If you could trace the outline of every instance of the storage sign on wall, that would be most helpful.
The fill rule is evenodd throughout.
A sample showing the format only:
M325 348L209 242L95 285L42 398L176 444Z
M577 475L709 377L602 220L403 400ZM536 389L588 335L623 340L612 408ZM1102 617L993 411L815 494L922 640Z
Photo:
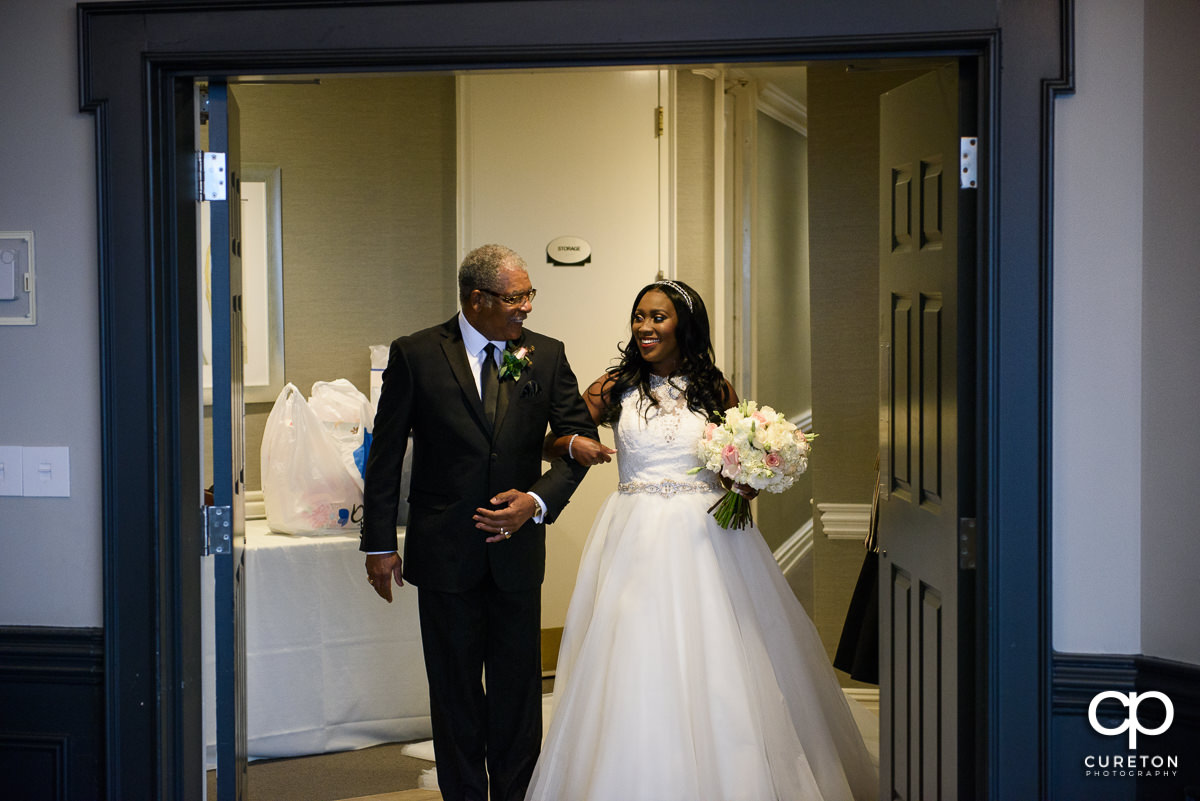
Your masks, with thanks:
M547 246L547 263L562 266L587 264L591 259L591 248L589 243L580 237L564 236L553 239Z

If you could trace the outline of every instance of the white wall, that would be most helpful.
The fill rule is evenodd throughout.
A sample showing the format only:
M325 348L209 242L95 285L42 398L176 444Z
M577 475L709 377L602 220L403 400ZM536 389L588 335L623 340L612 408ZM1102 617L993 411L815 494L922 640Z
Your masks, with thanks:
M0 327L0 445L67 446L70 450L70 498L0 497L0 625L99 626L102 622L102 588L97 244L94 117L79 111L74 0L23 2L0 0L0 16L5 34L0 57L0 231L34 231L37 287L37 325Z
M657 70L475 75L459 77L461 249L465 250L489 242L501 242L523 254L538 295L528 324L531 329L563 340L582 391L614 361L618 342L629 339L628 315L637 290L654 280L660 265L659 208L660 140L654 136L654 109L660 103ZM546 581L543 586L543 628L562 626L585 540L602 501L616 489L616 462L593 468L558 521L548 529ZM592 261L584 266L550 266L546 260L546 245L558 236L580 236L592 245ZM601 440L612 446L611 430L602 428Z

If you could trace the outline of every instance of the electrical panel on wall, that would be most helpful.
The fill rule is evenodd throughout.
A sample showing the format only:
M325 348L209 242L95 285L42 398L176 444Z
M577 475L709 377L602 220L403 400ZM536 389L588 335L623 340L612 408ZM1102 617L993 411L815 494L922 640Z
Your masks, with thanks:
M36 321L33 232L0 232L0 325L33 325Z

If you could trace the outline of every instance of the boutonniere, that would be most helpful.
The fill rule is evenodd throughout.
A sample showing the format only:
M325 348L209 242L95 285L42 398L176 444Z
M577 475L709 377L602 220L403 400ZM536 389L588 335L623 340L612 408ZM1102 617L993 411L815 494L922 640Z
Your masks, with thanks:
M499 379L511 378L515 381L520 379L522 370L532 363L530 356L534 350L534 346L522 346L515 349L505 349L502 355L502 362L498 373Z

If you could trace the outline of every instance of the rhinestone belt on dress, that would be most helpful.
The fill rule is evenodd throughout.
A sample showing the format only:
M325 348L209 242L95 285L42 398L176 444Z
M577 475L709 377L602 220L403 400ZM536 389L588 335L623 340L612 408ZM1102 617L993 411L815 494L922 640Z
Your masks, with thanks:
M645 493L658 494L668 497L678 493L689 493L710 492L721 489L717 482L694 481L684 482L666 479L657 482L635 481L622 482L618 484L618 491L624 493Z

